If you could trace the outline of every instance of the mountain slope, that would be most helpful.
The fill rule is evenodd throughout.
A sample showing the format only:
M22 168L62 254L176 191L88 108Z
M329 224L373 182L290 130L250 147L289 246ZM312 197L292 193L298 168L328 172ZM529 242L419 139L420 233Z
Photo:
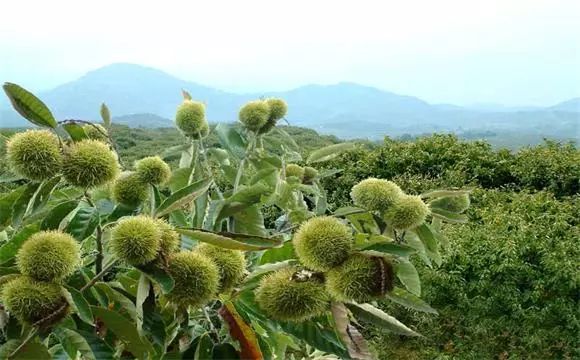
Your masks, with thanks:
M539 136L566 138L574 137L578 132L579 113L575 113L580 99L573 99L550 108L519 108L486 107L478 109L447 104L433 105L415 97L400 95L353 83L340 83L332 85L308 85L287 91L250 94L235 94L179 79L160 70L137 65L120 63L107 66L90 72L76 80L37 94L50 107L57 118L95 120L99 118L98 112L101 103L105 102L119 121L132 126L151 127L169 125L168 119L173 119L176 108L181 101L181 90L186 89L194 99L207 103L207 117L210 122L235 121L240 107L247 101L262 97L274 96L284 98L289 104L288 122L293 125L308 127L327 133L347 138L356 137L381 138L385 135L418 134L431 132L500 131L514 131L531 132ZM27 122L22 119L6 104L0 103L0 126L26 126Z

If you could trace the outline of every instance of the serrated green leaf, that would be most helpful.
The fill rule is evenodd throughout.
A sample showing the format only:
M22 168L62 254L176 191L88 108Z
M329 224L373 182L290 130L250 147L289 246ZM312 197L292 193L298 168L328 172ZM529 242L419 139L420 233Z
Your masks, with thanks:
M16 254L24 242L31 236L35 233L39 231L39 226L37 223L28 225L23 228L12 237L7 243L3 244L0 248L0 265L12 259Z
M77 359L77 353L80 353L82 359L87 360L97 360L91 348L87 342L80 334L73 330L66 328L58 327L53 330L53 332L59 340L64 349L71 359Z
M137 291L136 301L135 308L136 306L137 324L137 328L140 334L143 335L142 330L143 332L143 304L148 297L151 284L150 281L145 274L141 274L139 279Z
M34 195L40 186L40 183L29 183L24 191L14 203L12 207L12 221L13 227L20 226L21 222L29 207Z
M426 224L423 224L413 230L417 235L423 244L424 244L427 256L432 260L438 265L442 264L441 263L441 257L439 251L439 245L437 240L430 227Z
M112 348L96 335L94 330L91 326L90 331L85 329L76 329L75 331L81 335L87 342L91 349L96 359L114 359L114 351Z
M10 357L10 360L50 360L51 356L49 352L47 347L42 343L37 340L33 340L28 343L24 346L14 355Z
M308 164L326 161L330 160L339 155L354 148L356 143L348 142L345 143L341 143L332 145L313 151L309 156L307 160Z
M439 313L428 304L424 301L415 295L399 287L395 287L392 291L386 294L387 298L392 301L399 304L411 309L428 313L437 314Z
M118 305L120 309L128 314L132 321L137 322L137 314L136 307L132 300L129 299L118 291L114 289L106 283L102 282L97 282L93 287L100 290L107 296L109 306L113 306Z
M74 142L77 142L87 138L88 137L82 125L72 122L69 123L63 124L62 126L67 133Z
M215 232L199 229L176 228L177 232L190 237L196 240L224 248L238 250L251 251L262 250L282 246L283 240L280 238L270 238L253 235L225 232Z
M188 186L174 193L170 196L157 208L156 213L156 217L161 217L177 209L194 200L202 194L207 191L213 182L213 179L203 179Z
M5 194L0 194L0 229L10 224L13 214L13 207L16 202L25 191L27 187L25 186L21 186L10 192Z
M96 229L99 224L99 216L98 209L91 207L79 208L66 227L65 231L70 234L79 241L81 241L90 236L94 233Z
M417 271L413 264L409 260L399 259L399 262L396 264L395 269L398 278L409 291L415 295L420 296L421 292L421 285L419 276Z
M342 217L354 214L363 213L367 211L361 208L349 206L345 206L347 207L342 207L335 210L332 215L336 217Z
M360 244L357 248L362 251L374 251L384 253L391 254L402 257L408 257L416 252L416 250L409 246L401 244L397 244L393 242L381 241Z
M3 86L4 90L11 102L13 107L19 114L32 123L39 126L51 128L57 128L57 123L53 115L46 105L43 102L30 92L16 84L6 82Z
M59 228L60 224L64 218L78 206L78 200L71 200L60 203L53 208L50 211L41 222L41 230L55 230Z
M351 358L359 360L372 360L376 358L371 353L368 345L366 341L357 329L351 324L348 311L345 305L341 303L333 302L331 304L331 312L333 317L335 328L343 343L346 347Z
M219 123L215 128L214 131L217 135L219 141L223 148L227 150L235 156L239 158L244 156L247 144L243 137L231 126L223 123Z
M467 215L455 213L450 211L435 207L431 207L431 216L439 218L450 223L467 223L468 219Z
M241 359L237 351L233 345L228 343L223 343L221 344L217 344L213 347L212 356L212 360L232 360Z
M357 319L360 319L374 324L380 328L397 334L409 336L422 336L409 328L398 320L379 309L369 304L361 304L347 303L346 305Z
M159 268L159 267L149 264L147 265L138 266L137 268L159 284L162 290L165 294L169 293L173 288L175 283L172 277L164 270Z
M73 301L73 304L76 309L77 314L81 320L88 324L93 325L94 323L94 318L90 308L90 305L82 293L78 290L69 286L66 287L70 294Z
M200 338L195 352L194 360L201 360L212 359L213 347L214 345L208 333L204 333Z
M42 183L36 192L32 203L29 209L28 213L33 213L37 212L45 206L54 190L57 187L61 180L61 176L57 176L50 179L43 181Z
M137 359L145 359L150 358L155 355L155 351L151 343L145 338L140 337L137 331L136 325L118 313L107 309L96 306L92 306L91 309L96 318L102 321L107 329L113 332L117 338L125 344L125 348L133 354Z

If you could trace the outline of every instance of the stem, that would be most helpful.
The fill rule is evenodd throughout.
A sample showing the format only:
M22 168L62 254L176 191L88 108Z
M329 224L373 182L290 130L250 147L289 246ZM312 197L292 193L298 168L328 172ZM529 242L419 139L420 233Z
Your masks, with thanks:
M208 321L211 333L214 335L214 339L218 344L219 342L219 334L212 321L206 307L203 307L203 312L205 316L207 321Z
M33 339L36 334L37 334L38 330L37 328L33 328L29 333L24 341L8 356L8 358L12 358L13 357L29 342Z
M102 229L100 225L98 225L96 229L96 241L97 253L95 263L95 271L99 274L102 270L102 266L104 258L103 252L102 235Z
M91 287L101 278L115 265L116 265L116 261L114 261L109 264L100 272L94 277L85 285L80 289L80 293Z
M202 155L202 162L205 167L206 172L208 176L212 177L212 172L210 167L208 158L203 144L203 140L201 138L201 133L199 142L200 152ZM223 200L224 198L223 194L221 190L214 180L212 186L216 191L220 200Z
M150 194L150 213L152 217L155 217L156 204L155 193L154 185L149 184Z
M244 155L240 162L239 166L233 186L233 191L234 195L237 192L241 179L245 166L246 160L248 156L251 152L256 142L255 136L248 144ZM228 220L228 230L233 232L235 224L235 219L231 216Z
M102 268L102 264L104 259L103 251L102 236L103 232L99 219L99 223L96 228L96 238L95 236L97 252L95 263L95 272L97 273L101 272ZM84 195L87 202L91 207L95 208L95 205L90 196L87 190L85 190Z

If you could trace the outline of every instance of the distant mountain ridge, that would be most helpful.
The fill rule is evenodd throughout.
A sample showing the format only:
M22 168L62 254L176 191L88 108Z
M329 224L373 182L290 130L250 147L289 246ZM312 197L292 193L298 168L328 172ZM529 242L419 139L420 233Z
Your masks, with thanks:
M415 97L399 95L367 86L345 82L332 85L306 85L288 91L268 92L249 94L235 94L177 78L157 69L132 64L118 63L93 70L76 80L37 94L51 109L58 119L71 118L97 120L100 104L105 101L115 118L127 125L149 127L170 126L176 108L182 100L180 93L181 89L187 90L194 99L207 103L207 116L210 122L231 122L236 120L239 108L247 101L262 97L276 96L285 99L289 105L288 119L292 125L308 127L347 138L354 137L380 138L385 135L417 134L435 131L474 131L529 129L545 132L546 137L577 133L580 119L580 98L572 99L547 108L492 108L463 107L450 104L434 105ZM28 125L5 103L0 102L0 126L9 127Z

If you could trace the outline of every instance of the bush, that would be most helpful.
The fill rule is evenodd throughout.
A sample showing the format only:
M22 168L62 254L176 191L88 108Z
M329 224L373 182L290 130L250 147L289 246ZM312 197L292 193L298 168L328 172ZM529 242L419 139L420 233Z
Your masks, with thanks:
M580 202L578 196L570 200L558 200L548 192L516 194L492 190L487 191L479 190L473 196L474 207L468 211L473 222L463 226L443 228L451 244L440 268L432 269L423 266L419 269L423 280L424 299L440 312L439 317L410 315L396 306L386 305L389 313L413 324L416 329L428 338L424 340L407 340L375 334L377 344L386 343L390 346L380 346L384 356L388 357L407 352L418 358L433 358L442 353L458 358L556 358L575 358L580 355L577 335L580 331L580 321L578 311L580 284L577 261L580 257L580 250L578 246Z

